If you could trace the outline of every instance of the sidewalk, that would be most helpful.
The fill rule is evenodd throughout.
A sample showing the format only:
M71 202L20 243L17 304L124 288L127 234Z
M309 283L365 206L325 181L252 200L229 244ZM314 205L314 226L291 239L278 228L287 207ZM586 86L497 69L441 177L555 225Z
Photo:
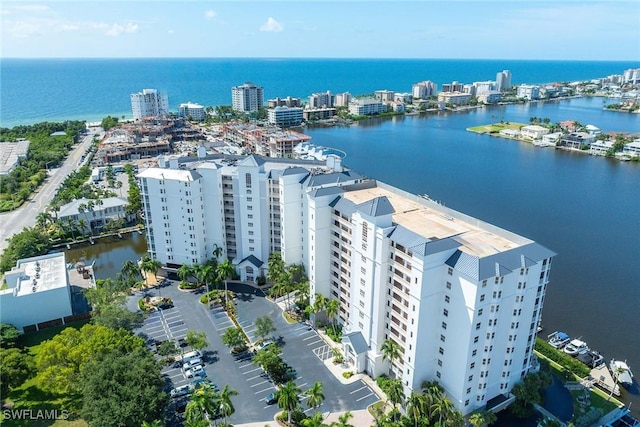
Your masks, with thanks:
M348 421L349 424L360 427L372 426L374 422L374 418L369 413L367 409L361 410L349 411L353 416ZM262 427L266 426L271 427L279 427L280 425L274 420L270 421L240 424L233 424L237 427ZM348 411L343 412L327 413L323 413L324 418L323 422L326 424L330 424L333 422L337 422L340 416L341 416Z

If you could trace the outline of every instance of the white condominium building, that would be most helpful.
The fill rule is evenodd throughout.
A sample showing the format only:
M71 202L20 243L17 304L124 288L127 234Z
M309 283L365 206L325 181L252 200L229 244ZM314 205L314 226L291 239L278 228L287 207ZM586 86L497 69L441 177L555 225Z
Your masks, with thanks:
M531 100L535 100L540 98L540 87L535 85L520 85L517 89L517 97L526 99Z
M264 274L269 254L279 250L286 264L303 263L309 278L311 296L318 293L340 302L339 319L343 326L344 357L356 372L366 372L375 377L390 370L403 383L406 392L420 388L422 381L435 380L442 385L450 399L463 414L509 399L509 392L536 364L533 348L544 301L553 253L533 241L442 206L437 203L348 171L332 171L316 163L248 157L232 161L212 160L172 165L171 169L155 168L139 173L146 215L149 249L154 257L175 267L184 262L202 262L211 257L214 245L222 247L244 280L255 280L258 274ZM400 345L402 356L391 365L383 359L382 345L388 338Z
M232 87L232 109L238 111L251 112L256 111L263 107L264 101L264 95L263 88L250 82L247 82L242 85Z
M141 92L130 95L133 116L134 120L140 119L146 117L166 116L169 114L168 97L166 94L159 93L156 89L145 89Z
M268 111L268 122L271 124L283 127L297 126L301 124L303 120L303 115L304 109L300 107L295 107L279 106L274 108L270 108Z
M180 117L185 117L193 119L191 120L196 120L201 121L205 120L206 116L205 110L203 106L195 103L188 102L186 103L180 104L178 113Z
M315 93L309 96L309 100L307 106L308 109L320 108L327 107L329 108L334 107L335 96L329 91L325 92Z
M417 83L412 86L412 94L414 98L425 99L437 95L437 84L433 82L427 80L422 82Z
M350 114L355 115L369 115L378 114L382 113L387 112L387 105L379 100L369 98L367 99L357 99L352 101L349 105L348 109Z
M344 106L348 106L351 101L352 97L350 93L348 92L343 92L345 93L336 94L335 97L335 106L337 107Z
M497 87L496 90L501 91L506 91L510 90L511 86L511 78L512 76L510 71L508 70L503 70L502 72L498 72L496 76L496 83Z

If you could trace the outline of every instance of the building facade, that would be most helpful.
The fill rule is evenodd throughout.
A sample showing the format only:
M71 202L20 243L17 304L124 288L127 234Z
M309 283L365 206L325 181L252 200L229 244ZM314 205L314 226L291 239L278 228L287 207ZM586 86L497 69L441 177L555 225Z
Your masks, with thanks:
M204 263L217 244L231 260L243 280L255 280L257 275L264 274L269 253L280 252L286 264L301 263L306 267L312 297L317 293L340 302L339 319L343 326L345 360L358 372L366 372L375 377L388 372L401 379L406 392L419 389L422 381L437 380L457 408L465 414L484 407L495 397L508 396L511 388L536 366L533 348L546 292L553 253L533 241L452 210L429 200L351 172L327 168L319 163L253 157L199 161L164 168L150 168L140 174L149 248L153 257L176 268L181 263ZM391 365L383 358L382 345L388 338L400 345L402 356Z
M350 104L352 97L350 93L348 92L343 92L345 93L336 94L335 97L335 106L338 107L343 106L347 106Z
M303 108L299 107L295 107L277 106L279 107L272 108L268 110L268 121L270 124L285 127L297 126L301 124L303 120Z
M511 89L511 72L508 70L504 70L502 71L497 73L496 78L496 80L497 90L502 92L503 91L507 91Z
M26 327L35 327L39 324L61 319L73 314L71 299L71 294L64 253L57 253L18 260L16 267L5 273L6 289L0 290L0 322L14 325L18 330L22 330Z
M201 121L205 120L206 116L205 110L203 106L195 103L188 102L186 103L180 104L178 114L179 116L184 117L190 118L193 120Z
M437 84L428 80L421 82L417 83L412 86L412 94L414 98L425 99L432 97L437 95Z
M264 93L262 87L250 82L247 82L242 85L232 87L231 91L232 93L232 108L237 111L250 112L256 111L263 107L264 101Z
M349 113L353 115L372 115L387 112L387 105L379 100L368 98L370 99L357 99L353 101L349 104Z
M517 97L529 100L536 100L540 98L540 87L535 85L520 85L517 89Z
M335 100L335 96L329 91L325 92L315 93L309 96L307 107L308 109L323 108L330 108L334 107Z
M132 109L133 119L136 120L146 117L157 117L168 116L169 112L168 97L166 94L160 93L155 89L144 89L142 92L131 94L130 97Z

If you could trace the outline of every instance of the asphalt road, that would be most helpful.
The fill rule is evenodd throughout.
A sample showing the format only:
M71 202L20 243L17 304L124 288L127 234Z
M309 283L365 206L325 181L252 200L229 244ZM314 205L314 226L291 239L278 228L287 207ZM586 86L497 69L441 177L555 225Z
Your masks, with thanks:
M61 166L57 168L49 170L49 177L41 187L33 194L31 198L19 208L13 211L0 214L0 251L4 250L8 244L6 240L25 228L35 225L37 215L45 210L47 206L54 196L58 188L63 181L70 173L78 168L81 163L81 158L91 145L93 138L96 133L92 131L84 136L79 144L74 146Z

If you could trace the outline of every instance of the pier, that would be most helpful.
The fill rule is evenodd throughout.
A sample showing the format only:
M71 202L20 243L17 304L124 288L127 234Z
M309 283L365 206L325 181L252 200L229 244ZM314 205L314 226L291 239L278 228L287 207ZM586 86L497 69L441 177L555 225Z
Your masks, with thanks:
M582 382L588 388L595 385L608 392L616 396L620 396L620 391L619 387L616 383L606 365L607 364L602 364L590 370L590 376Z

